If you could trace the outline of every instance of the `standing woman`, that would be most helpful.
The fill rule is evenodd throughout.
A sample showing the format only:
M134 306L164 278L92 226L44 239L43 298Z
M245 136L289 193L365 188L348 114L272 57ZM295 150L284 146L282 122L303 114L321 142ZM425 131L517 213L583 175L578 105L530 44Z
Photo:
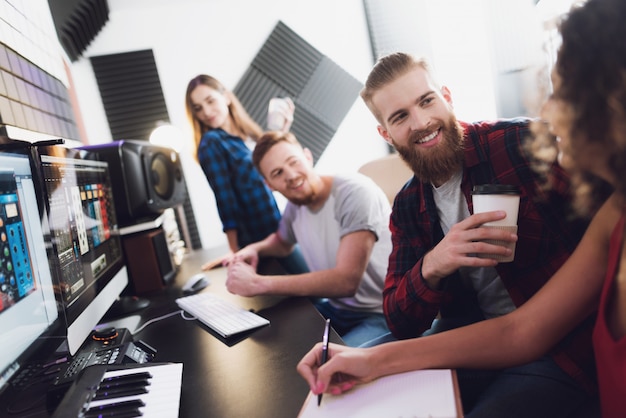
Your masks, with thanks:
M235 252L247 245L262 240L276 231L281 215L272 193L252 163L251 148L263 132L262 128L251 118L235 95L214 77L202 74L193 78L188 84L186 95L186 110L193 127L194 139L197 149L197 159L215 195L219 215L227 238L230 251ZM291 272L299 272L307 270L297 248L286 260L278 260ZM284 115L284 124L281 130L288 130L292 122L293 106Z

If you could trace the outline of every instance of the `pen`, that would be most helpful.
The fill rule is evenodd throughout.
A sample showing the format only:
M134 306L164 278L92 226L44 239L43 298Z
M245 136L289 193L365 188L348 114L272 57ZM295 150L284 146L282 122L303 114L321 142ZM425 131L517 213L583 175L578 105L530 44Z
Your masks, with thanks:
M323 336L322 349L322 355L321 364L320 366L325 364L328 358L328 344L330 328L330 319L326 319L325 327ZM322 398L322 394L318 394L318 406L320 406Z

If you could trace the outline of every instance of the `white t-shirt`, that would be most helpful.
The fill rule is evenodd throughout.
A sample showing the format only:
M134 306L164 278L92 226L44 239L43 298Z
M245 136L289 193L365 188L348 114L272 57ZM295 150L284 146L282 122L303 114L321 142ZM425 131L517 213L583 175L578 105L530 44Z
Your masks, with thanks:
M334 176L329 197L322 207L315 213L305 206L298 206L290 202L286 206L278 230L280 237L287 242L299 244L302 254L312 272L336 267L336 257L341 237L354 232L365 230L372 231L377 237L368 265L356 294L352 297L328 299L335 308L357 311L382 313L382 292L388 264L388 260L392 247L389 220L391 209L388 199L382 190L369 178L360 174Z
M515 306L512 301L509 294L495 268L491 267L482 267L476 268L462 267L458 270L466 284L476 292L478 303L486 319L506 314L514 310ZM461 190L462 173L460 170L447 182L437 188L433 186L433 195L443 232L445 235L453 225L470 216L466 200Z

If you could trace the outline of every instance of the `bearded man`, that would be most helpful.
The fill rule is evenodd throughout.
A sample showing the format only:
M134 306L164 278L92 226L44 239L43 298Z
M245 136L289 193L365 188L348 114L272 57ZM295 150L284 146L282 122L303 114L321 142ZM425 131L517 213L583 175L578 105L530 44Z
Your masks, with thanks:
M250 244L225 260L228 267L226 286L230 292L245 296L265 294L289 296L310 296L318 298L315 305L323 316L331 319L332 325L347 345L357 346L389 333L382 310L382 292L391 246L389 219L391 208L386 195L371 179L360 174L351 175L323 176L315 173L311 151L302 147L292 133L268 132L258 140L253 153L253 162L271 189L282 193L288 200L277 231L262 241ZM287 256L297 243L310 271L306 273L274 276L258 274L255 270L260 256Z
M438 85L426 62L403 53L394 53L380 59L372 70L361 93L362 98L379 123L378 132L401 156L414 172L414 176L395 197L390 224L393 245L383 295L383 306L388 325L395 339L404 339L442 331L511 312L529 299L547 282L574 250L586 227L587 221L571 217L569 177L556 163L549 168L547 177L534 170L535 163L525 151L525 141L530 135L531 119L521 118L489 122L467 123L456 120L449 89ZM591 323L583 323L545 358L516 368L485 372L459 373L464 409L472 412L472 417L513 416L508 413L499 415L493 411L513 411L516 407L507 394L515 392L519 406L548 396L556 399L569 388L568 378L590 388L593 370L584 370L582 364L592 364ZM474 215L471 195L474 185L501 184L516 186L521 192L517 235L506 231L480 227L485 223L503 219L506 215L502 210ZM507 256L512 252L504 246L489 244L485 240L516 242L514 261L500 264L492 255Z

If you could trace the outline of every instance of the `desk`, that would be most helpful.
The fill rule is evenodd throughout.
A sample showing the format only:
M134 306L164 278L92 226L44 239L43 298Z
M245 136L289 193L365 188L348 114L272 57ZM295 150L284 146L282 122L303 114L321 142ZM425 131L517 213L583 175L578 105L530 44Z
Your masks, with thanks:
M247 334L246 338L226 341L214 335L198 320L186 321L178 314L148 325L134 336L134 340L142 340L157 350L155 361L183 363L183 372L179 416L183 418L210 417L228 418L251 417L296 417L309 391L308 386L296 371L296 364L314 344L322 339L324 320L307 298L254 297L246 298L230 294L225 287L226 269L218 268L205 273L212 283L201 292L212 292L247 309L253 309L262 316L270 320L270 325ZM162 291L146 296L152 304L140 312L140 326L148 321L180 310L174 300L182 295L181 288L189 277L198 272L203 263L220 255L210 251L203 250L187 254L173 282ZM45 418L49 416L45 408L46 393L50 384L41 384L16 393L12 388L0 394L0 417ZM13 410L24 408L24 413L7 413L5 405L14 405ZM330 340L341 344L341 338L332 330Z
M156 362L180 362L184 364L180 412L180 417L296 417L309 391L308 386L296 371L296 364L313 345L321 340L324 326L323 319L307 298L288 298L266 297L245 298L230 294L225 287L226 269L218 268L206 273L212 283L201 292L212 292L247 309L253 309L262 316L270 320L271 325L255 331L246 338L230 346L210 333L199 321L186 321L177 315L150 325L134 336L157 349ZM182 294L180 289L188 278L200 271L201 264L215 257L210 251L202 250L188 254L185 258L173 284L162 292L150 297L152 304L141 314L142 322L178 310L174 300ZM330 341L341 343L340 337L333 330Z

